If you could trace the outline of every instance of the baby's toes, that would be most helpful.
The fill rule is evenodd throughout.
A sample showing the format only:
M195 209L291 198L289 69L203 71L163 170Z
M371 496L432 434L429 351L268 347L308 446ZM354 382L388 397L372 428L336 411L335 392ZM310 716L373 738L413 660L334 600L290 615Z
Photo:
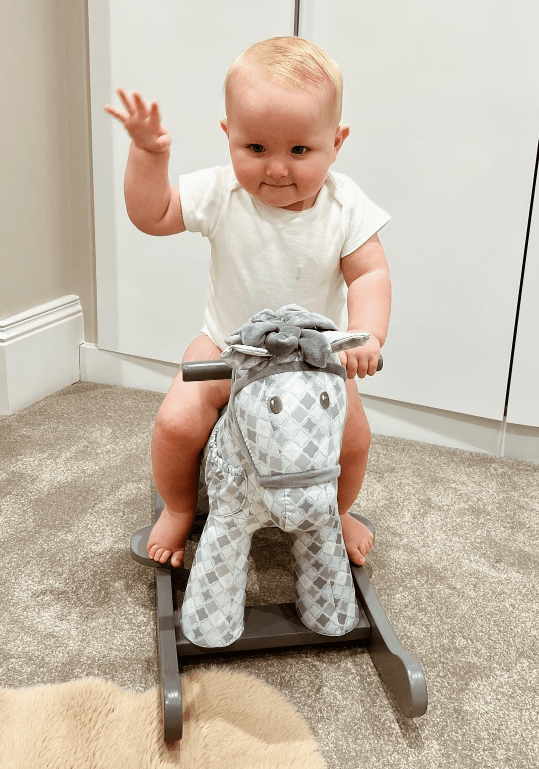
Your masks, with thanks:
M178 550L173 553L171 559L171 565L174 567L180 567L182 563L184 555L185 550Z
M374 539L370 531L368 536L361 540L360 548L365 555L369 552L373 545Z
M162 563L166 563L172 552L173 551L162 548L157 545L153 545L148 552L149 557L155 561Z
M368 554L370 548L367 542L368 541L363 541L358 544L357 549L363 558L364 557Z
M162 551L160 555L159 554L159 550L157 557L153 559L157 560L161 563L166 563L170 557L172 553L172 551L166 549Z
M351 551L348 551L348 555L351 561L356 565L360 566L364 565L365 561L365 554L363 554L359 548Z

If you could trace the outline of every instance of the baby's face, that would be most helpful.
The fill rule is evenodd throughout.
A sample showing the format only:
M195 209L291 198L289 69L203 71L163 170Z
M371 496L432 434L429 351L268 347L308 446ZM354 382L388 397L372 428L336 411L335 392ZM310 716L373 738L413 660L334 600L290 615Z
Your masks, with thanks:
M289 90L256 77L251 72L247 78L242 77L241 83L233 83L228 106L228 118L220 123L228 137L232 162L237 180L244 189L267 205L292 210L303 210L311 207L325 181L328 171L349 131L347 126L337 126L329 95L323 88L306 92Z

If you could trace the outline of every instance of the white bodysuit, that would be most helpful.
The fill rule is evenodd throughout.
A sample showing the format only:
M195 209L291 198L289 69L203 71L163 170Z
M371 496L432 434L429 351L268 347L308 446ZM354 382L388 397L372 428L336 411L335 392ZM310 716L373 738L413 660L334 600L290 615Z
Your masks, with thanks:
M339 260L353 252L384 226L391 217L369 200L352 180L343 174L330 172L312 208L302 211L294 211L268 206L247 193L237 182L232 166L207 169L180 176L180 195L184 222L187 230L200 233L209 239L211 246L209 294L204 317L205 325L203 330L221 350L226 346L225 339L255 313L266 308L275 310L286 304L297 304L332 319L340 329L346 329L346 287Z

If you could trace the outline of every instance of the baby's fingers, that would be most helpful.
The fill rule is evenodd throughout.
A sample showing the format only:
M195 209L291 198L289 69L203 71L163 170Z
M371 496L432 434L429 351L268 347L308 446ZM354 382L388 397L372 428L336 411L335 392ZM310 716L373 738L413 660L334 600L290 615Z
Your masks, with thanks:
M133 115L136 110L133 101L126 91L123 88L119 87L116 90L117 95L119 96L125 107L129 115Z
M110 105L103 107L106 113L121 121L136 146L149 151L161 153L167 151L171 143L170 135L162 125L157 102L152 102L148 105L139 92L135 91L130 95L122 88L117 88L116 92L126 108L127 113L121 111Z
M127 120L128 116L127 114L121 112L112 106L107 104L103 108L106 113L117 119L123 123Z
M377 373L379 360L380 356L379 355L377 356L373 356L369 359L368 370L367 372L369 376L373 376Z
M146 118L150 115L150 111L144 100L139 92L133 92L133 101L137 112L141 115Z
M125 90L119 87L116 90L117 95L119 96L127 111L127 114L108 104L104 106L104 111L108 114L114 117L123 123L125 123L127 119L135 113L135 108L131 99Z
M151 102L149 113L149 122L150 126L155 133L159 133L161 128L161 119L157 102Z

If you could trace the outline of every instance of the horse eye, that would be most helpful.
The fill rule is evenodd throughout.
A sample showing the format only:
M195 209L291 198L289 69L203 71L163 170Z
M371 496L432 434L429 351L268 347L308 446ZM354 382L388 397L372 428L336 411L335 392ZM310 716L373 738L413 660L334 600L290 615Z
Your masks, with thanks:
M281 412L283 408L283 404L281 399L277 396L272 396L269 400L269 406L271 411L275 414L277 414Z
M324 392L321 393L320 397L320 401L322 408L327 409L329 408L330 404L330 399L328 393L324 391Z

